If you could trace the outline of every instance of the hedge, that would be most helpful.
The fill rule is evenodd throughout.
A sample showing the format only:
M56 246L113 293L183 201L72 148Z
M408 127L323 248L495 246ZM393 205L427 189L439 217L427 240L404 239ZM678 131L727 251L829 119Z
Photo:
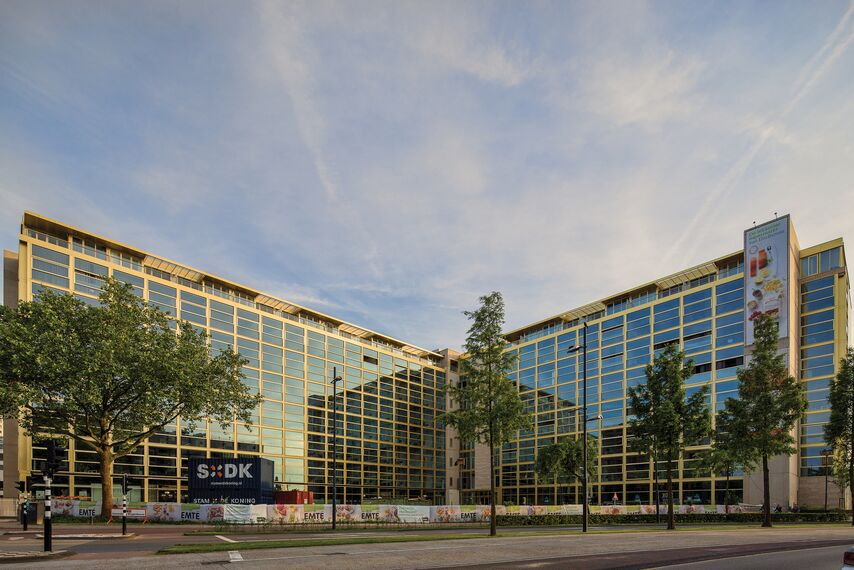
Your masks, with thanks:
M500 515L496 517L496 525L501 526L569 526L580 525L582 521L582 515L551 514L526 516L510 515ZM676 523L762 523L762 513L708 513L698 514L675 514ZM831 511L816 513L772 513L772 521L780 523L816 523L849 522L850 518L847 513L840 511ZM620 515L589 514L589 523L595 525L634 524L641 523L656 523L656 515L652 514L629 513ZM666 521L666 514L661 513L661 520Z

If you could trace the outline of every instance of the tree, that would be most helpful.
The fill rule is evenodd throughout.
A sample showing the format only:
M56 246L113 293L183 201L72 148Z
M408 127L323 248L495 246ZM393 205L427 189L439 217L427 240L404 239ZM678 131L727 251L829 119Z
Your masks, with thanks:
M583 443L582 438L565 438L560 441L541 448L538 452L535 464L535 470L540 479L554 481L577 480L582 478L583 460ZM588 478L595 477L597 470L598 442L594 437L588 435L587 454L587 470Z
M831 386L829 398L831 410L829 421L824 429L825 441L831 446L834 456L834 477L840 484L848 486L854 498L854 348L849 347L844 358L840 362L840 368L835 380Z
M712 435L712 443L710 448L702 453L700 457L700 466L709 471L715 476L725 475L724 507L727 513L731 502L730 481L736 470L741 469L749 469L754 466L748 458L741 456L739 450L728 433L716 429Z
M504 321L504 303L499 291L480 297L480 307L474 311L463 313L472 321L464 347L465 353L460 362L461 381L459 386L448 386L448 393L459 408L439 416L446 425L456 428L462 441L468 443L485 443L490 450L490 536L496 536L495 456L502 445L513 440L519 430L531 429L530 416L525 410L517 389L506 375L515 362L516 356L505 351L507 343L501 334Z
M75 441L80 449L92 448L97 453L102 489L102 514L111 509L114 461L134 451L140 443L178 418L190 425L207 417L224 425L239 420L247 423L260 398L248 392L239 369L245 361L230 348L213 357L208 350L205 333L182 321L174 332L166 315L136 296L131 287L109 278L103 286L99 306L89 306L70 294L41 293L33 302L22 302L17 309L0 306L0 414L15 417L29 435L63 436Z
M675 343L666 347L646 369L647 383L629 389L630 408L633 415L629 422L630 446L634 451L648 453L664 462L667 482L668 506L667 529L675 529L675 519L673 510L673 473L676 463L685 447L700 444L710 431L710 413L705 401L709 388L704 386L687 398L684 382L693 374L693 361L685 361L684 352L680 351Z
M763 527L771 527L770 483L769 458L779 455L790 455L796 452L793 429L807 407L802 385L789 375L783 354L778 354L778 321L766 315L761 315L754 323L755 344L748 365L738 371L739 386L737 398L727 398L723 412L717 418L718 429L730 435L733 448L748 463L753 464L761 462L763 474Z
M837 487L844 502L844 498L845 490L850 488L851 482L851 474L849 470L849 453L846 449L846 446L842 441L831 445L830 466L825 464L824 468L829 469L829 473L834 483ZM851 525L854 526L854 520Z

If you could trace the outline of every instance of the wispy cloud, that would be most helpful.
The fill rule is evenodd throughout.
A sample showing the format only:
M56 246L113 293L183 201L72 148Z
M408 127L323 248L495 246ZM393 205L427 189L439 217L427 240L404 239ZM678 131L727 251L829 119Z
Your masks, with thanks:
M717 220L729 195L738 188L749 169L771 140L785 129L785 120L795 111L797 107L836 63L854 40L854 1L852 1L840 20L817 51L802 68L793 85L794 94L787 100L760 125L746 132L748 143L744 151L720 179L712 191L708 193L697 213L693 216L683 232L668 250L665 259L671 259L677 256L684 262L690 259L701 245L698 237L703 237L703 225L713 225Z
M329 199L336 199L337 192L333 174L324 149L326 134L325 120L314 102L315 96L315 86L314 73L322 65L311 49L311 43L304 35L299 15L307 10L308 5L301 2L288 3L265 1L259 7L259 15L263 28L262 36L267 40L266 48L272 56L274 66L271 71L284 85L293 107L293 115L304 143L310 151L318 178Z
M0 197L4 247L13 247L21 209L31 208L427 348L460 345L467 326L461 311L490 289L503 291L511 329L740 247L742 228L775 212L792 212L803 244L851 233L854 190L852 35L853 4L834 0L814 6L787 4L769 13L764 3L741 2L737 9L663 3L542 2L522 4L438 2L290 2L118 4L102 9L14 0L0 7Z

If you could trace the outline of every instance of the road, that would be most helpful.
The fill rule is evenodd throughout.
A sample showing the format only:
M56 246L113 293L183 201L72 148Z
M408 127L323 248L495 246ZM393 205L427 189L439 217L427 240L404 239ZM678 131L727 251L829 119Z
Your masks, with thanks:
M846 548L834 546L833 547L813 548L800 550L758 554L727 558L726 563L727 570L759 570L763 569L786 570L801 570L805 569L816 570L838 570L842 564L842 554ZM721 560L710 560L699 562L669 566L667 570L709 570L721 568Z
M181 536L188 527L146 527L140 537L126 540L55 541L55 547L73 550L76 554L72 558L20 567L60 569L108 569L180 567L184 569L228 566L233 570L250 570L270 568L342 569L367 567L412 569L465 567L470 568L576 568L585 569L626 568L719 568L725 558L728 570L743 568L839 568L843 551L854 543L854 531L849 527L719 529L629 532L617 529L602 534L547 536L535 531L521 537L478 538L448 541L306 547L162 556L150 554L162 546L178 543L217 542L246 538L281 539L281 535L260 535L230 534L223 536ZM0 549L22 548L25 542L37 549L38 541L28 537L11 543L0 536ZM377 535L377 531L355 531L336 535ZM438 531L406 531L392 534L434 534ZM328 539L329 533L313 534Z

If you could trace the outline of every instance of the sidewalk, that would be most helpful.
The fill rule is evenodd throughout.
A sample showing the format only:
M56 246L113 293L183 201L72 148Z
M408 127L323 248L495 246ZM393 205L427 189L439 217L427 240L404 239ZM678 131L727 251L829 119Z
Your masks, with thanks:
M0 551L0 564L20 563L46 561L64 557L73 554L69 551L61 550L46 552L34 550L29 551L23 550L18 551Z

